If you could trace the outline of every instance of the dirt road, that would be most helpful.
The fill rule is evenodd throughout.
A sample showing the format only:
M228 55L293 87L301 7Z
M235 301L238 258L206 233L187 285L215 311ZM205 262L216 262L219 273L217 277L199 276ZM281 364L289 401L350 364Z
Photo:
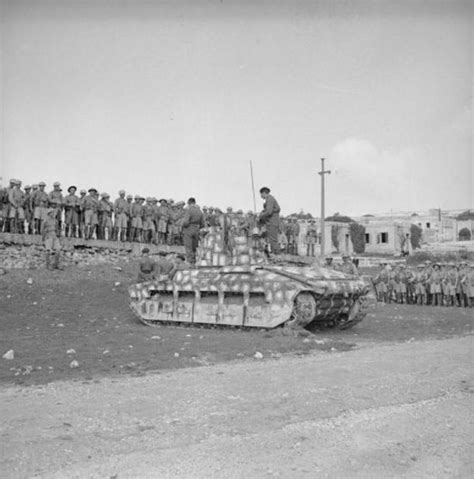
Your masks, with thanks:
M180 370L136 378L130 377L104 379L95 383L60 382L26 388L8 387L0 390L1 413L1 477L204 477L208 478L275 477L473 477L473 395L474 389L472 336L450 339L366 345L357 350L331 353L317 352L305 357L285 357L279 360L251 361Z

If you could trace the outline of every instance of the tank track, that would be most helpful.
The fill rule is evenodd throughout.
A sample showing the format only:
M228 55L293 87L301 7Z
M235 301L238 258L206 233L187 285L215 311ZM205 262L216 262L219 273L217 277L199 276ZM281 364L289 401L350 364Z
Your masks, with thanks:
M308 325L308 330L313 331L336 328L342 330L350 329L364 319L367 313L368 307L367 297L363 296L358 299L359 304L357 312L352 316L342 317L336 320L320 321L315 321ZM152 321L144 319L137 313L135 309L131 307L132 312L139 322L147 326L154 327L164 326L185 327L190 327L204 329L239 330L240 331L252 331L259 330L269 331L268 329L251 327L240 326L220 324L213 324L186 322L166 321ZM305 329L292 315L287 322L274 329L284 328L287 329L300 330Z

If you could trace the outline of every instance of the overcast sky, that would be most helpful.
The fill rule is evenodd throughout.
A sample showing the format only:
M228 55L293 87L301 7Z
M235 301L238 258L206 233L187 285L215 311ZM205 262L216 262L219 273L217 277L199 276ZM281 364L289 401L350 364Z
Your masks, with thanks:
M256 187L269 186L286 214L302 209L320 215L319 158L325 156L332 173L327 179L327 213L362 214L398 210L473 207L474 174L472 149L473 39L473 9L471 1L368 1L224 1L1 0L1 147L0 170L4 185L11 176L28 183L61 181L64 189L73 183L82 189L93 186L116 197L118 189L177 200L195 196L200 204L248 209L253 208L249 161L253 162ZM257 192L257 210L262 205Z

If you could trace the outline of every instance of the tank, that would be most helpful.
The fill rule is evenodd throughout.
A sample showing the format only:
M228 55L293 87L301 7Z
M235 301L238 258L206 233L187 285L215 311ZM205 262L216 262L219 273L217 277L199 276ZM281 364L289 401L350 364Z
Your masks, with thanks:
M272 262L265 257L257 240L249 239L245 236L233 236L221 231L211 230L200 242L196 267L177 270L172 279L165 278L134 284L129 287L131 309L142 322L148 325L182 323L188 324L270 329L278 327L305 328L330 327L343 329L351 327L361 321L367 313L365 305L368 288L361 279L314 265L299 266L286 262Z

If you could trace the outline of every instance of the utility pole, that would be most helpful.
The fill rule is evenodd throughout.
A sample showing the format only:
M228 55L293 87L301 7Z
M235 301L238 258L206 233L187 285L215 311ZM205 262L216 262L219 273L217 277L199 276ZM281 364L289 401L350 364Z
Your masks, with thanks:
M324 258L325 254L325 175L332 172L324 169L324 165L325 159L321 157L321 171L318 173L321 177L321 257Z

